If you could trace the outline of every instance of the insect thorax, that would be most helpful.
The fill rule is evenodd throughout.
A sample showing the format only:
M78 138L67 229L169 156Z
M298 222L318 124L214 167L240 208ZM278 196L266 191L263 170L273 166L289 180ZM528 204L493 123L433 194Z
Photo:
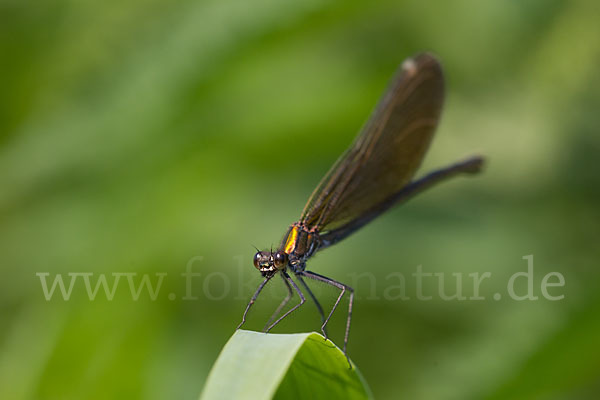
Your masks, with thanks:
M290 226L283 239L280 248L280 250L285 252L288 256L290 266L294 269L298 268L305 269L301 265L317 250L319 243L319 237L318 233L310 231L298 223L296 223Z

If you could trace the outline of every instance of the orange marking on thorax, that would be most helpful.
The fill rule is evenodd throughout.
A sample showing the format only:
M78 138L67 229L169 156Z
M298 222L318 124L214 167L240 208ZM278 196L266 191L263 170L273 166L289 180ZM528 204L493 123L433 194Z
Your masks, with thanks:
M298 240L299 228L295 226L294 226L290 232L287 239L284 247L284 251L286 254L290 254L294 251L296 244L297 238Z

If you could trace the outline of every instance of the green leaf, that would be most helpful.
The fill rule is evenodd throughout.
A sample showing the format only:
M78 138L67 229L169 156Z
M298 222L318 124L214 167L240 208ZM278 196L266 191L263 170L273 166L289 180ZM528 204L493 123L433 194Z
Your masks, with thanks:
M340 349L321 335L316 333L284 334L268 334L242 330L238 330L227 343L213 366L201 396L200 400L227 399L260 400L267 399L318 399L322 398L333 399L367 399L372 398L369 388L354 364L349 368L348 361Z

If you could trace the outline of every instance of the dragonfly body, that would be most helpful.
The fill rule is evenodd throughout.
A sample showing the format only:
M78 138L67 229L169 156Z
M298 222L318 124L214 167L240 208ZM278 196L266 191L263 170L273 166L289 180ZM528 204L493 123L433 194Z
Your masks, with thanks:
M289 227L277 251L258 251L254 257L254 265L261 273L264 279L247 306L238 329L245 322L248 311L267 282L277 274L281 276L288 290L288 294L263 329L268 331L305 302L304 294L288 273L289 270L315 303L322 319L322 333L327 337L326 326L345 293L349 292L349 308L343 349L345 354L350 325L354 291L349 286L306 269L306 262L314 253L339 242L392 207L407 200L439 182L460 174L471 174L479 172L483 163L483 158L476 156L432 172L417 180L413 178L429 146L440 117L444 98L444 80L441 66L435 57L425 53L409 59L403 63L369 120L348 150L344 152L321 181L310 197L298 221ZM320 281L340 289L340 293L332 309L326 317L320 304L303 278ZM292 297L295 290L301 301L272 323Z

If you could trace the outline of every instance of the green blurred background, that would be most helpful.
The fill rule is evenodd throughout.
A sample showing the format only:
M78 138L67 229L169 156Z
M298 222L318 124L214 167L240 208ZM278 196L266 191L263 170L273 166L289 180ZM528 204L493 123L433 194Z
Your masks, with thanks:
M0 399L196 398L218 353L233 332L260 277L252 267L253 245L267 248L278 243L288 224L296 220L310 192L361 127L401 60L421 50L434 51L443 62L449 86L443 119L422 172L476 152L490 159L484 175L445 183L386 215L347 240L315 257L308 268L356 286L357 297L348 351L379 399L554 399L597 398L600 392L599 193L598 171L600 88L600 7L593 1L343 1L182 1L32 2L3 0L0 11ZM134 302L123 277L112 302L102 292L91 302L80 280L67 302L57 294L48 302L44 297L38 273L65 274L72 272L104 273L133 272L144 274L167 273L155 302L145 292ZM482 286L483 301L442 301L434 284L425 286L433 301L384 299L393 272L410 276L420 264L425 272L446 272L448 293L454 292L450 273L492 272ZM534 288L538 301L492 300L493 293L505 293L508 278L527 267L523 256L534 254ZM285 291L278 281L268 289L250 315L247 328L260 329ZM318 330L319 320L311 304L276 328L277 333ZM566 285L549 292L566 295L562 301L548 301L540 295L540 280L551 270L564 274ZM194 265L193 300L184 300L186 263L201 255ZM329 326L332 337L340 346L346 316L340 311ZM328 307L335 299L336 291L312 285ZM415 294L414 282L407 278L407 296Z

